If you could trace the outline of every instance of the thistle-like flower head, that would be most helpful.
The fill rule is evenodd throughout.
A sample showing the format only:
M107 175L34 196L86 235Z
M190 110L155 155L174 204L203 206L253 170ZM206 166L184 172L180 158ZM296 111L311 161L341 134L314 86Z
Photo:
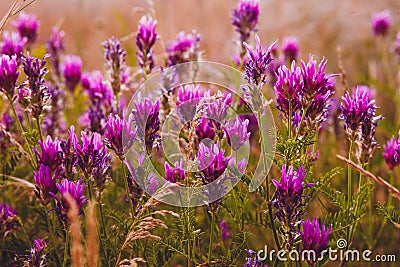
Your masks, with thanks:
M186 176L185 175L184 166L184 162L182 158L179 162L175 162L174 167L171 167L168 162L165 162L165 179L170 182L174 183L180 181L184 181Z
M383 151L384 150L382 154L384 158L389 169L393 169L394 168L400 164L400 139L393 136L392 136L383 147Z
M15 93L15 89L19 74L18 67L17 57L15 55L11 56L11 57L5 54L0 57L0 91L4 93L9 99L13 100Z
M391 21L390 14L389 10L384 10L384 11L376 13L373 14L371 19L372 29L373 32L375 36L386 36L389 30L391 25Z
M28 14L22 11L19 15L17 19L18 20L13 21L12 24L23 38L27 38L27 43L32 44L36 41L38 34L39 21L38 20L36 16L32 14Z
M326 227L322 222L321 226L317 218L312 219L314 220L307 219L302 225L303 230L301 232L303 250L312 250L316 252L318 256L323 250L327 248L328 244L328 238L331 231L330 227Z
M142 69L143 72L148 73L153 69L155 64L154 61L154 54L153 47L157 39L158 35L156 31L157 21L152 19L152 17L148 16L143 16L139 22L138 31L136 39L136 44L138 48L137 56L139 65Z
M282 51L286 61L291 62L295 60L297 60L299 52L299 42L298 38L290 36L286 37L285 37L282 42Z
M224 129L226 133L228 138L228 142L233 150L236 151L248 140L250 136L250 132L248 132L249 119L246 119L242 121L240 117L236 117L232 122L228 121L225 125Z
M80 57L75 55L66 55L64 58L62 69L66 87L70 92L73 92L80 81L81 77L82 61Z
M57 188L56 186L57 180L59 176L59 172L58 172L54 175L52 175L52 173L51 168L45 165L41 164L39 167L38 171L34 171L34 180L36 184L35 186L36 188L34 191L37 196L40 200L43 205L47 205L51 200L51 197L50 192L54 194L58 193L57 192Z
M171 66L191 61L198 61L200 57L199 44L201 37L199 34L194 31L190 34L186 34L186 33L182 31L178 33L178 34L175 40L168 43L166 48L168 56L167 66Z
M27 42L28 41L26 37L21 37L19 33L15 32L12 32L4 31L2 35L2 42L0 42L0 54L3 54L11 56L16 55L19 59L22 55L22 53Z
M231 18L232 25L234 26L236 31L240 34L240 39L241 43L248 41L251 32L256 32L256 26L258 22L258 18L260 13L259 4L259 0L240 0L236 8L233 12Z

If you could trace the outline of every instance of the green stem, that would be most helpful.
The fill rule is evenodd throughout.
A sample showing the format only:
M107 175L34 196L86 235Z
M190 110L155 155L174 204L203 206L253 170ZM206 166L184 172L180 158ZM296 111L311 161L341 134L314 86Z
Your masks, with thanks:
M123 174L123 178L126 192L130 207L132 215L132 219L134 215L135 214L131 197L130 198L130 193L129 188L126 177L127 176L126 174L125 165L123 161L121 159L121 166Z
M38 118L40 117L36 118L36 124L38 129L40 140L43 141L43 136L42 131L40 125L40 118Z
M290 140L292 136L292 104L290 100L289 101L289 107L288 122L288 134Z
M107 233L106 225L105 222L103 209L101 201L101 194L100 192L98 204L99 204L99 210L102 226L105 240L108 240ZM104 242L100 235L100 241L103 248L108 265L110 266L110 260L108 252L105 247ZM98 230L99 234L100 234L99 228Z
M50 237L52 242L55 249L55 256L57 264L57 265L61 263L61 261L60 257L56 248L58 244L56 241L56 237L54 232L54 228L56 225L56 224L53 218L50 213L49 214L45 208L45 210L47 223L50 233Z
M11 98L9 97L8 99L10 103L12 110L14 116L17 122L17 127L18 125L19 130L23 137L28 147L28 151L27 151L30 157L32 162L29 164L33 167L32 168L36 170L37 169L36 162L36 161L32 153L32 150L30 145L27 139L24 134L25 132L17 114L15 108L14 104Z
M274 221L272 210L272 208L270 204L271 198L270 200L269 185L269 181L267 173L267 164L266 151L265 142L266 140L264 134L263 124L261 118L262 115L259 112L257 113L260 130L260 134L262 145L262 150L261 152L263 156L262 158L263 158L264 175L266 175L266 197L268 209L268 215L270 223L273 233L275 243L278 249L280 249L280 245L279 240L275 226Z
M347 202L347 210L350 215L350 210L352 199L352 176L351 172L352 170L350 165L348 165L347 168L347 183L347 191L348 195ZM348 159L351 160L351 156L353 144L353 139L351 139L350 142L349 150L348 155ZM350 243L349 237L350 239L350 225L347 229L347 239Z
M214 227L215 220L215 216L214 212L211 212L211 217L210 234L209 242L208 257L208 266L212 266L210 265L211 261L211 257L213 241Z

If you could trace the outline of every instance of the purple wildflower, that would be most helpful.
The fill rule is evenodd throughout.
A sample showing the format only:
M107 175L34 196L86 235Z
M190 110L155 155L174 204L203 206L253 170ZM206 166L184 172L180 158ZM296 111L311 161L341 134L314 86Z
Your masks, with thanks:
M375 36L383 36L387 35L388 32L391 25L390 13L388 9L378 13L374 13L372 16L371 22L372 26L372 30Z
M35 119L39 119L40 115L42 114L44 109L48 108L48 98L49 98L47 85L45 83L44 77L48 71L45 66L46 62L45 59L47 56L46 54L42 60L40 60L29 55L26 57L22 57L22 63L24 72L27 76L27 80L25 86L27 85L31 91L31 114Z
M207 91L204 95L204 99L205 97L207 99L205 103L207 117L219 123L222 123L225 119L227 115L228 110L233 101L233 95L230 93L225 94L219 91L218 90L217 94L210 96L211 92Z
M276 81L274 87L275 92L277 100L277 107L282 113L286 118L293 115L294 112L298 111L301 107L301 91L303 87L303 83L301 77L301 72L300 68L295 66L295 62L293 62L290 70L284 65L279 68L276 74ZM292 114L289 113L292 112Z
M168 56L167 66L171 66L192 61L198 61L200 58L199 43L201 38L200 35L193 31L192 34L187 34L182 31L178 33L178 34L175 40L168 43L166 50L167 50Z
M69 135L67 140L63 140L60 142L60 146L62 151L63 158L62 159L62 164L64 172L64 177L72 181L75 174L75 167L77 164L77 155L76 155L74 146L78 141L77 137L75 133L75 129L73 125L72 124L68 132L70 134Z
M173 183L185 180L184 162L182 158L179 162L175 162L174 167L171 167L168 162L165 162L165 179L170 182Z
M302 240L303 250L312 250L317 253L316 258L318 258L320 253L327 248L328 244L328 238L331 231L330 227L326 227L322 222L321 227L317 218L315 218L311 222L309 218L302 224L303 230L301 233Z
M41 164L39 167L38 171L34 171L34 180L36 184L35 186L36 188L34 191L36 195L44 206L45 206L51 201L51 197L50 192L54 194L58 193L57 192L57 190L56 183L58 178L59 172L58 172L54 175L52 175L52 173L51 168L45 165Z
M221 235L222 242L223 241L225 241L228 236L229 238L230 232L229 234L229 229L224 219L222 219L220 223Z
M199 170L201 170L203 183L206 184L210 183L216 180L225 170L228 164L231 159L231 156L225 158L225 150L221 149L219 143L214 144L210 144L210 146L205 145L202 141L199 147L198 156Z
M154 54L153 47L157 39L158 35L156 31L157 21L152 19L150 16L143 16L139 22L137 38L136 39L136 44L138 48L138 52L136 53L138 58L138 62L144 74L145 75L151 72L155 65L154 60Z
M91 178L94 182L97 188L101 191L104 187L105 180L108 176L108 172L111 168L109 154L107 153L107 149L103 142L100 134L95 132L89 136L84 132L82 130L81 135L82 146L76 139L74 146L76 151L77 157L77 164L81 169L86 179Z
M21 12L18 17L16 21L13 21L12 25L14 26L19 33L20 37L27 38L27 44L31 45L36 41L38 34L39 21L38 20L36 16L32 14L28 14L24 12Z
M296 172L291 165L288 169L285 164L282 167L282 172L281 181L279 182L273 179L272 181L276 188L275 197L271 204L277 209L275 216L281 224L285 233L285 242L287 249L291 249L296 239L299 235L298 226L302 222L301 217L304 214L303 191L305 187L313 186L313 184L304 184L304 180L306 173L304 166L301 166Z
M382 154L385 160L387 165L391 170L400 164L400 138L395 138L397 137L392 136L392 138L387 141L386 145L383 145L384 152Z
M63 67L62 65L62 70L66 88L71 92L75 92L74 91L79 82L81 78L81 75L82 61L80 57L75 55L66 55L64 58Z
M54 172L59 168L62 162L62 153L60 145L60 141L57 138L53 140L50 136L46 136L48 137L43 141L39 140L38 142L41 148L41 153L37 150L35 150L36 154L37 154L39 159L38 160L39 164L44 165L50 167L51 171Z
M240 44L249 41L250 33L256 31L256 27L260 11L259 6L259 0L240 0L236 8L233 12L231 18L232 25L234 26L236 31L240 34Z
M53 26L52 31L52 32L49 38L47 39L46 44L46 50L51 56L49 62L56 77L61 78L60 62L60 58L62 53L65 49L64 40L65 36L65 32L60 30Z
M129 190L130 196L132 203L133 208L135 209L139 203L140 199L141 198L143 194L143 190L141 186L138 185L138 184L133 177L133 176L130 172L126 177Z
M248 252L249 257L246 258L246 263L242 266L245 267L263 267L265 266L260 260L258 257L257 252L254 251L250 249L246 249L247 254Z
M50 103L51 109L47 111L46 115L43 122L43 128L45 132L49 135L54 136L58 134L66 132L66 128L64 114L63 112L65 103L65 91L61 89L61 88L57 86L53 86L52 84L48 84L48 91L50 98Z
M204 96L204 92L200 89L200 85L186 84L186 85L179 87L177 95L176 103L177 111L181 120L185 123L193 119L195 115L196 111L197 105L200 101L200 99Z
M30 254L26 256L26 260L24 262L24 266L29 267L46 267L46 255L45 251L47 247L46 241L41 239L36 239L35 238L33 247L30 248Z
M113 37L108 40L102 43L104 50L104 56L106 60L106 65L108 72L109 80L115 96L119 95L121 89L121 85L122 75L125 71L126 68L125 63L125 59L126 53L125 49L121 47L121 42L117 38Z
M153 147L155 143L159 138L158 132L160 128L160 121L159 116L160 102L156 101L153 105L152 99L146 98L142 99L141 95L139 95L138 100L134 102L134 109L132 112L136 125L138 128L137 134L140 139L143 143L146 148L147 153L151 153Z
M87 200L83 193L84 193L85 184L81 182L83 181L81 177L77 182L66 180L68 179L63 179L59 185L57 182L56 186L61 196L61 199L56 195L52 193L49 194L56 200L57 204L55 209L59 217L64 224L64 225L68 225L68 219L67 215L69 208L70 208L66 199L68 194L75 201L79 209L81 214L83 214L83 207Z
M2 42L0 42L0 52L1 54L5 54L11 56L16 55L19 59L22 55L22 53L26 44L28 38L22 37L16 32L12 32L4 31L2 37Z
M13 229L15 229L18 225L18 221L16 213L16 209L12 208L12 206L2 203L0 203L0 237L4 239L7 235L11 233Z
M257 86L265 84L266 80L266 73L268 68L268 64L272 61L271 50L274 46L277 43L275 42L264 52L259 38L257 34L255 37L256 45L254 51L246 42L244 44L250 57L249 61L245 66L246 73L245 77L248 82Z
M9 100L14 101L15 89L19 74L18 68L18 64L17 59L15 55L14 56L2 55L0 58L0 91L4 93L6 95Z
M128 118L128 119L124 118L120 119L119 115L110 115L107 122L105 134L104 135L106 139L106 143L109 148L113 150L122 162L124 159L125 155L132 145L136 136L137 129L133 129L133 116L131 113Z
M348 136L354 140L354 139L362 124L374 116L376 107L375 104L375 100L371 99L371 94L367 87L361 86L357 86L351 95L348 91L345 96L342 97L341 112L340 118L344 120L344 127Z
M243 122L240 118L241 117L237 117L231 122L229 121L226 123L224 128L227 135L228 141L229 144L234 151L237 151L249 138L251 133L249 132L248 131L249 120L247 119L246 118Z
M297 60L299 52L299 42L298 38L294 37L285 37L282 42L282 51L286 61L289 62L291 62Z
M195 148L198 149L199 147L200 142L204 139L207 139L214 140L215 136L216 136L216 132L212 125L210 125L209 121L210 120L204 117L200 119L197 126L196 127L196 131Z

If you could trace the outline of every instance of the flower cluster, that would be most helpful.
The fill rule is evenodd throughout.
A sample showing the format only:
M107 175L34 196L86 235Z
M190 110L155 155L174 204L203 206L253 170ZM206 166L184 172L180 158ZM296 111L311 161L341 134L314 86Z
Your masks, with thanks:
M249 249L246 249L246 251L249 256L249 257L246 258L246 263L242 266L245 267L265 267L265 266L258 257L257 252L254 251Z
M2 35L2 42L0 42L0 54L3 54L11 56L15 55L19 59L22 55L25 46L27 42L27 38L25 37L21 37L19 33L15 32L12 32L4 31Z
M90 100L90 104L84 115L81 118L80 122L89 129L93 132L97 132L103 135L107 119L106 114L113 113L115 109L113 103L113 92L111 88L103 80L103 74L99 71L94 71L89 73L83 73L81 81L83 87L88 95Z
M358 86L353 92L351 96L349 93L342 97L341 113L340 118L344 120L344 126L346 133L351 141L355 141L358 146L356 156L360 163L367 163L372 156L378 145L375 139L375 129L378 125L378 121L382 119L382 116L376 116L376 111L377 107L370 88L366 86Z
M57 204L55 209L60 219L64 223L64 227L68 225L68 212L70 208L68 200L67 201L68 196L74 200L81 214L83 214L83 205L87 202L87 198L84 195L84 191L85 185L80 178L77 182L66 180L68 179L63 179L59 185L57 182L56 186L59 192L61 197L58 197L56 194L50 193L52 197L56 200Z
M107 149L103 142L100 133L95 132L88 136L87 133L82 131L81 134L81 138L82 144L75 140L74 148L75 148L77 156L77 163L80 168L85 176L86 180L90 179L94 181L95 185L99 190L101 192L104 188L106 179L109 177L109 171L111 168L110 162L111 160L107 151Z
M388 32L391 25L390 13L388 9L378 13L374 13L372 16L371 22L372 26L372 30L375 36L386 36Z
M71 92L74 92L75 88L79 84L81 77L82 60L79 56L71 55L65 55L62 70L66 88Z
M122 76L126 71L125 61L126 51L122 48L119 40L113 37L103 43L104 51L104 56L106 60L106 64L105 64L108 69L108 79L110 83L114 93L114 95L118 95L121 90L121 84Z
M21 37L27 39L27 45L31 45L36 41L38 34L39 21L35 15L24 13L26 12L21 12L18 17L17 20L13 21L12 25L15 27Z
M61 54L64 52L65 48L64 40L65 36L65 32L60 30L55 27L52 30L50 37L47 39L46 44L46 50L50 57L49 61L51 68L53 72L53 76L58 78L59 79L61 78L60 61Z
M240 36L240 45L244 42L248 42L251 32L256 32L256 26L258 22L259 12L260 14L259 4L259 0L240 0L236 8L233 12L231 18L232 25L233 25Z
M24 72L27 76L27 80L24 84L25 87L29 88L30 92L30 101L29 108L30 112L33 117L38 120L42 114L44 110L48 107L48 100L49 96L48 91L48 87L45 82L44 76L48 73L48 69L45 67L46 63L45 59L47 56L46 54L42 60L36 58L29 55L26 57L22 57L22 64Z
M138 33L136 39L136 44L138 48L137 56L139 65L142 69L142 71L145 75L151 72L155 65L154 60L154 54L153 47L157 39L158 35L156 29L157 21L152 19L150 16L143 16L140 21L138 28Z
M127 119L123 118L122 119L117 115L110 115L107 122L106 126L106 130L104 135L106 139L106 143L109 148L113 150L122 162L124 159L125 155L132 145L136 136L137 129L133 129L133 116L131 113Z
M276 188L275 197L271 204L277 209L275 216L282 226L284 233L284 238L287 249L291 249L296 239L299 235L298 227L302 222L301 217L304 213L303 191L306 187L313 186L313 184L305 184L304 180L306 173L304 166L299 167L297 171L293 170L293 166L282 165L282 172L281 181L279 182L273 179L272 181Z
M9 205L2 203L0 203L0 238L2 239L6 237L18 226L18 221L17 217L16 210Z
M56 194L57 192L56 183L59 177L59 172L53 175L51 171L51 168L45 165L40 165L38 171L34 171L34 180L36 184L35 185L36 189L34 191L36 195L44 206L46 206L51 200L52 199L50 193Z
M167 66L171 66L192 61L198 61L200 58L199 43L201 38L199 34L194 31L190 34L187 34L182 31L178 33L178 34L175 40L168 43L166 50L168 55Z
M299 52L299 42L298 38L289 36L291 37L285 37L282 42L282 51L285 58L285 61L290 62L297 60Z
M184 166L184 162L182 158L179 162L175 162L174 167L171 167L168 162L165 162L165 179L170 182L174 183L180 181L184 181L186 177L185 175Z
M197 106L201 99L204 95L204 91L200 87L200 85L186 84L186 85L179 87L177 94L176 105L178 114L184 124L194 118L196 112Z
M243 122L240 117L236 117L232 122L228 121L225 126L224 129L227 135L229 145L231 146L232 150L237 151L249 138L251 133L249 132L248 131L249 120L247 119L246 118Z
M15 89L19 74L18 68L18 64L17 59L15 55L11 56L11 57L5 54L0 57L0 91L2 92L6 95L9 100L14 101Z
M314 218L312 222L308 218L302 225L303 230L301 232L303 250L311 250L316 252L318 258L322 251L326 249L328 245L328 239L331 229L323 224L321 226L317 218Z
M400 137L397 138L393 136L387 141L386 145L383 145L383 150L384 150L382 154L384 158L389 169L393 169L400 164Z
M160 121L159 117L160 103L161 102L157 101L153 104L152 100L148 98L142 99L141 95L138 96L138 100L133 102L134 108L132 112L137 128L137 134L140 139L145 147L148 154L152 151L154 145L158 145L157 141L159 138L158 132L160 128Z
M47 256L45 252L47 247L46 241L41 239L36 239L35 238L33 247L31 247L30 252L30 254L26 256L26 260L24 262L24 266L27 267L46 267L46 256Z

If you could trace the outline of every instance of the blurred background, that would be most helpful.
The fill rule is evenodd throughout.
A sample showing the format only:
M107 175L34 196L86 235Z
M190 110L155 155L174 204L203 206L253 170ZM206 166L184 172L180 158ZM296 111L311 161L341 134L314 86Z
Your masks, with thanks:
M134 0L120 0L116 1L104 0L37 0L26 9L27 12L36 14L41 22L38 43L43 45L53 26L58 24L66 32L67 52L80 54L84 61L84 68L88 70L96 68L103 63L101 42L112 36L120 38L127 36L132 37L125 42L131 62L135 59L134 52L134 33L137 28L138 21L143 14L149 13L154 15L158 21L157 28L164 42L174 38L179 31L191 32L195 28L202 36L201 47L207 60L228 63L235 49L233 40L237 36L230 22L230 16L238 1L234 0L213 1L205 0L156 0L152 1ZM400 19L400 1L394 0L371 1L367 0L348 0L344 1L328 0L308 0L298 1L260 0L261 11L258 32L264 45L268 45L277 39L281 41L284 36L295 36L299 38L301 57L307 59L310 51L320 59L323 55L329 60L328 70L337 72L337 46L342 47L343 63L348 73L350 85L356 83L356 79L366 72L367 62L371 57L373 42L370 24L371 14L386 9L390 9L393 26L388 39L395 40L396 30L400 31L399 23ZM2 0L0 6L0 14L4 14L12 4L13 0ZM156 50L160 56L163 51L162 42L158 42ZM7 25L5 29L11 29L12 25ZM359 49L361 45L368 49Z

